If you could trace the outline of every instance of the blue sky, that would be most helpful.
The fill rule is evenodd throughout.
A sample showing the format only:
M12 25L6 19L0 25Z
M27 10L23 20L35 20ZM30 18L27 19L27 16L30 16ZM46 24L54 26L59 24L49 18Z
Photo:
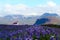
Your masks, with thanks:
M44 4L49 1L53 1L54 2L58 5L60 5L60 0L0 0L0 3L3 4L10 4L14 5L19 4L25 4L29 6L35 6L40 4Z
M55 11L56 13L60 14L59 10L60 11L60 7L59 6L60 6L60 0L0 0L0 15L7 15L7 14L37 15L37 14L43 14L44 12L47 12L48 9L50 13L50 11L53 10L53 14ZM45 9L46 7L47 9ZM47 7L48 7L48 8ZM57 8L58 7L58 8ZM53 9L52 9L53 8ZM41 10L40 10L41 9ZM46 10L46 11L45 11Z

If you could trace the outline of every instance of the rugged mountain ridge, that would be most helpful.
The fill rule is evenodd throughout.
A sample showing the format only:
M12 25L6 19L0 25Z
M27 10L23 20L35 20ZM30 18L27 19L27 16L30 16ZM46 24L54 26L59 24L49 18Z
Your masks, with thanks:
M44 14L40 16L36 15L38 16L33 16L25 17L22 15L9 15L2 17L0 17L0 24L9 24L10 25L11 24L12 26L13 22L19 21L17 22L21 25L29 24L28 25L38 24L42 24L46 23L44 24L52 23L57 24L55 23L59 24L60 24L60 20L59 16L55 13L56 14L52 13L54 14L50 13L44 13ZM48 22L48 20L49 20L49 21ZM56 21L57 22L55 22L55 21Z

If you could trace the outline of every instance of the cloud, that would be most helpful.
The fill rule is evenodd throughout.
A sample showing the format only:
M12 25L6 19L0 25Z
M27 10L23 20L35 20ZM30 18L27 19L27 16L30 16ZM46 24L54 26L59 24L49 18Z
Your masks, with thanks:
M22 15L28 16L31 15L37 16L35 15L41 15L46 12L53 13L58 13L56 14L60 15L60 6L58 6L55 2L51 1L49 1L45 4L42 4L34 7L30 7L24 4L18 4L14 5L10 4L6 4L2 7L0 7L1 8L0 13L1 14L6 15L10 14L9 15L11 14Z
M39 14L36 13L38 13L34 7L33 8L23 4L12 5L10 4L5 4L3 11L3 12L7 14L11 14L22 15L26 16L33 15L35 16ZM38 10L38 9L37 8L37 10Z
M27 6L23 4L12 5L10 4L5 4L3 8L5 8L2 10L8 14L20 14L20 12L26 10Z
M51 7L55 7L56 5L56 3L52 1L47 2L47 5Z
M4 6L4 10L3 8L4 12L11 12L11 11L13 7L13 6L9 4L5 4Z
M14 6L17 10L26 10L27 6L27 5L22 4L18 4Z
M54 7L58 5L54 2L52 1L48 1L44 4L41 4L37 6L40 7Z

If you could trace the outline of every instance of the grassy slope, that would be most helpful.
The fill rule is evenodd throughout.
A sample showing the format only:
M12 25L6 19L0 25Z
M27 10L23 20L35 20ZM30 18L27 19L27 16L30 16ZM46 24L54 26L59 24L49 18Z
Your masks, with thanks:
M41 26L46 26L51 27L60 28L60 25L52 24L44 24Z

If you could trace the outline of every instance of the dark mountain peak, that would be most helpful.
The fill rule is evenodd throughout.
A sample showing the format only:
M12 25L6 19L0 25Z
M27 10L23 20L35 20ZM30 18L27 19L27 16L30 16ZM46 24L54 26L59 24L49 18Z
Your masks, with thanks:
M40 17L44 17L53 16L59 16L55 13L45 13Z

